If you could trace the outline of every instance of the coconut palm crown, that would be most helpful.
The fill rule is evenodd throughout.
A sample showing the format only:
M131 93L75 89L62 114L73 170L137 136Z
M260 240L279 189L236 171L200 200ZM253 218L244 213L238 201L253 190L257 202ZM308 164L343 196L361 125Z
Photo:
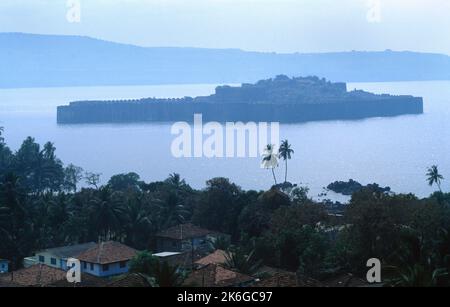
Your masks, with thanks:
M261 167L265 169L271 169L272 173L275 183L276 186L277 182L277 181L274 170L278 165L278 156L274 151L274 145L270 144L268 144L264 150L262 162Z

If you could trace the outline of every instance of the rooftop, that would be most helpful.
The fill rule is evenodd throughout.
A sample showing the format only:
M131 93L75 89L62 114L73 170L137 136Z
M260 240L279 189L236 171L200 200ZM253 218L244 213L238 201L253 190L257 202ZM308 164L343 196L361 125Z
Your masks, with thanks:
M219 265L214 264L210 264L200 269L193 271L184 282L184 286L211 287L225 287L240 286L252 282L255 278L233 271L229 270Z
M109 241L95 244L95 246L83 252L76 257L78 260L86 262L100 264L107 264L120 262L129 260L136 256L138 251L134 249L120 243L119 242Z
M47 249L40 251L40 253L45 252L45 253L49 253L63 259L74 257L87 250L91 248L96 246L96 243L92 242L88 242L90 243L87 243L75 245L60 247Z
M154 287L154 283L147 277L146 276L141 274L133 273L134 274L129 274L121 276L107 285L107 287L119 288L120 287L137 288Z
M206 265L213 264L222 264L226 263L227 259L226 257L228 253L226 251L220 250L216 250L215 252L203 258L202 258L195 262L196 264L204 266Z
M70 283L67 280L65 271L42 264L39 264L10 273L6 274L0 276L0 287L101 287L106 285L106 283L103 279L83 273L81 275L81 283L76 284Z
M162 238L167 238L175 240L182 240L203 237L214 233L215 232L190 224L181 224L159 232L156 236Z
M80 283L72 284L74 283L69 283L66 278L49 284L48 283L47 287L52 287L63 288L72 287L91 288L95 288L106 287L108 284L108 280L88 274L89 273L81 273L81 281Z
M64 271L41 264L33 266L10 273L6 274L0 276L0 284L4 283L9 284L14 284L18 286L31 287L39 287L46 286L54 282L66 279L66 273Z

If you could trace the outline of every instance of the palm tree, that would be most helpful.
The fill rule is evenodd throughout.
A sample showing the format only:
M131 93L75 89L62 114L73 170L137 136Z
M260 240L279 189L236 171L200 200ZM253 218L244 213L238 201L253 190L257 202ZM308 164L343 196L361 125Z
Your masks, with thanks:
M109 188L103 186L98 192L99 195L93 198L90 202L90 213L94 227L95 227L100 239L106 241L114 238L114 235L117 235L117 231L120 227L123 216L123 208L117 196L117 193L112 193Z
M209 239L209 243L214 250L227 250L229 249L231 244L230 239L229 237L222 235L214 239Z
M427 169L427 180L430 186L434 186L432 185L435 184L438 186L440 192L442 192L441 187L441 181L444 180L444 177L440 174L438 170L438 166L434 165Z
M409 233L403 234L404 238L402 241L403 252L393 254L393 260L398 264L385 267L386 285L396 287L425 287L448 286L449 282L449 261L450 257L449 252L450 235L446 229L443 228L437 231L437 236L435 236L431 242L425 242L421 233Z
M183 278L181 274L178 266L173 266L169 265L166 261L162 262L158 261L154 269L154 277L159 287L176 287L181 285Z
M434 287L438 286L440 280L448 276L448 273L445 268L431 269L422 264L415 263L417 264L407 264L402 268L393 267L397 275L392 279L387 282L387 286L396 287Z
M180 194L175 191L170 191L159 197L151 199L152 205L156 208L155 212L158 216L158 228L168 228L185 222L189 212L186 208L184 204L184 200L181 194Z
M283 140L279 150L279 157L283 159L284 160L286 165L285 170L285 183L287 182L288 166L288 159L289 161L294 153L294 151L291 147L291 144L289 144L288 140Z
M70 219L73 218L73 213L70 206L71 196L67 194L63 193L53 196L50 192L45 196L49 198L44 206L46 206L47 214L47 223L50 233L45 235L45 237L51 239L51 242L56 246L60 246L67 245L70 241L70 235L67 230L69 223Z
M43 150L39 154L37 163L39 167L36 171L38 183L39 188L38 193L49 191L51 192L56 191L60 191L64 182L64 171L62 163L55 155L56 148L55 148L53 143L47 142L44 146Z
M179 266L172 266L165 261L161 261L157 257L153 256L151 252L145 250L145 251L139 253L131 260L130 267L130 272L136 274L141 274L150 278L160 287L176 287L182 284L183 278L181 271Z
M274 152L274 145L270 144L268 144L265 149L263 154L263 158L261 167L267 169L271 169L275 184L276 185L277 185L277 181L274 170L278 165L278 158L276 154Z
M132 246L144 245L141 247L145 247L147 242L144 243L147 233L151 232L151 228L153 224L150 218L150 213L146 203L144 202L143 197L139 196L133 197L131 196L127 198L126 204L123 209L124 224L123 227L125 229L126 237L126 243Z
M234 270L240 273L244 274L251 275L255 274L262 265L262 261L255 259L254 254L254 250L247 254L242 248L238 248L228 252L224 255L226 260L225 265L228 269Z
M179 190L183 189L187 187L187 184L185 180L183 179L181 179L181 177L179 174L175 173L171 174L170 174L168 179L165 180L165 182L172 186L178 190Z
M10 260L12 265L13 269L21 267L23 258L35 248L35 234L32 228L31 218L28 212L25 202L26 195L20 186L19 177L12 173L8 173L4 177L3 181L0 185L0 236L1 240L0 247L3 257Z

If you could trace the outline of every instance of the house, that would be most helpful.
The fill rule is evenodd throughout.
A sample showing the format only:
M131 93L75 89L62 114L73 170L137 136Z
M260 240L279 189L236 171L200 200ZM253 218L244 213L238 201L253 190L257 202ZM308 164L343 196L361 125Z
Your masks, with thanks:
M208 266L206 265L213 264L222 265L226 263L227 261L228 252L221 250L216 250L211 254L196 261L195 264L199 267Z
M5 259L0 259L0 274L5 273L7 273L9 270L9 261Z
M29 257L24 259L24 266L28 267L38 263L40 264L44 264L51 267L60 269L67 270L67 260L70 258L74 258L81 253L91 248L96 246L96 243L92 242L88 243L61 247L47 249L42 251L36 252L34 257Z
M181 252L195 250L208 247L210 241L215 239L218 235L218 233L198 227L192 224L181 224L167 229L156 234L156 248L158 252Z
M255 280L255 278L227 269L219 265L214 264L210 264L192 272L183 283L183 286L188 287L243 287L250 286Z
M67 282L66 272L64 270L48 266L44 264L37 264L30 267L6 274L0 275L0 287L101 287L106 285L106 283L103 279L88 275L89 274L81 274L81 282L76 284Z
M95 244L95 246L81 253L74 258L78 259L81 263L81 271L99 277L106 277L128 273L129 270L130 260L137 255L138 251L120 243L112 241Z

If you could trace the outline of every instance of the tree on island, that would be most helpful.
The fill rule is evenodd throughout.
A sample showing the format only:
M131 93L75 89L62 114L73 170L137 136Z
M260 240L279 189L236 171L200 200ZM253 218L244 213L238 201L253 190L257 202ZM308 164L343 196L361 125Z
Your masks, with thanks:
M444 180L444 177L439 173L438 166L434 165L427 169L427 180L429 185L432 186L435 184L437 185L440 192L442 193L441 184L442 180Z
M263 158L261 167L265 169L271 169L275 184L276 185L277 185L277 181L274 170L278 165L278 157L274 152L274 145L270 144L268 144L265 149L263 154Z
M285 179L284 183L287 183L288 167L288 160L290 160L291 159L293 154L294 154L294 150L291 148L291 144L289 144L288 140L283 140L279 150L279 157L283 159L285 162Z

